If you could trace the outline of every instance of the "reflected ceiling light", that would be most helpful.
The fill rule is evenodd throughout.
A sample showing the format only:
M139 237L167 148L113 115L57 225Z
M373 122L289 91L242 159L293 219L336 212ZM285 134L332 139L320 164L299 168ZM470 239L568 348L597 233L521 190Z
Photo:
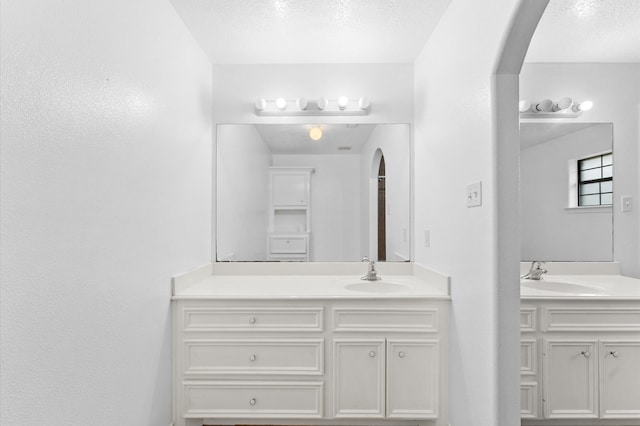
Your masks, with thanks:
M531 103L529 101L525 100L520 100L519 103L519 112L524 112L529 111L531 107Z
M370 107L370 102L368 98L366 97L361 97L358 102L358 105L360 109L365 110Z
M266 100L263 98L257 98L254 105L257 111L264 111L266 107Z
M283 98L277 98L275 104L276 102L276 107L281 111L286 109L287 105L287 101Z
M309 132L309 136L312 140L317 141L321 139L322 137L322 129L318 126L314 126L316 127L312 127Z
M320 110L325 110L328 105L328 101L326 97L319 97L317 101L317 105Z
M573 106L573 111L577 112L581 112L590 110L593 106L593 102L588 100L587 100Z
M305 110L307 107L308 103L306 99L302 97L298 97L296 101L296 104L299 110Z
M553 101L549 98L538 102L530 103L526 100L519 100L519 106L520 118L537 118L575 118L579 116L584 112L592 108L594 102L588 101L584 101L580 103L574 103L571 97L564 97L557 101Z
M341 96L338 100L338 106L340 110L345 110L349 102L349 99L345 96Z

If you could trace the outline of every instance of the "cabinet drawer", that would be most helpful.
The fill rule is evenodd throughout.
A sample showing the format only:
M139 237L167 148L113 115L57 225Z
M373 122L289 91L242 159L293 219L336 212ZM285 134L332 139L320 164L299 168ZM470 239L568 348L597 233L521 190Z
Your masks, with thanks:
M307 236L269 236L269 253L275 254L282 253L306 253L307 249Z
M214 331L323 331L323 307L285 308L233 307L227 308L207 307L199 308L184 308L184 332Z
M438 309L381 309L359 308L334 308L333 313L333 327L336 332L370 331L375 332L383 331L388 332L438 332Z
M261 340L254 339L250 340L185 340L185 358L186 368L185 375L220 374L276 374L319 375L323 374L323 365L324 343L323 339L267 339Z
M322 417L323 382L280 382L196 381L185 381L184 385L185 403L184 412L186 418L197 418L210 416L219 417L316 418Z
M543 331L640 331L640 308L586 308L564 307L549 307L543 309Z

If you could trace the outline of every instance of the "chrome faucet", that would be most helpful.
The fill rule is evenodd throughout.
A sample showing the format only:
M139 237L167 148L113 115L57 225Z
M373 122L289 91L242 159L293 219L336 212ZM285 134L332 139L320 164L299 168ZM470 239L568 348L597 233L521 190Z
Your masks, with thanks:
M366 256L362 258L363 263L364 262L369 262L368 269L366 275L362 276L361 278L362 280L373 281L381 280L381 277L377 276L377 272L375 266L375 261L372 261L367 257Z
M542 274L547 273L547 270L542 268L544 262L538 261L533 261L530 268L529 272L521 276L522 279L541 280L542 278Z

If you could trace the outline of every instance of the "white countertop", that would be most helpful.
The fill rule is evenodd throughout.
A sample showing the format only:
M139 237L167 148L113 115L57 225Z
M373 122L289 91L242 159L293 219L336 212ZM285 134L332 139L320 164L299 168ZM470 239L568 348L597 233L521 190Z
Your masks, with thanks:
M558 299L565 300L569 299L584 300L640 300L640 279L632 278L620 275L549 275L545 274L541 280L521 280L521 299Z
M288 275L280 273L263 274L253 273L247 274L235 273L211 274L211 269L205 267L173 279L172 299L179 299L330 299L339 298L378 299L383 298L387 299L410 298L450 299L449 280L446 276L421 268L417 271L412 267L406 270L414 273L400 273L387 274L379 273L383 281L370 282L359 279L362 274L344 275L312 274L302 274ZM380 284L390 284L394 287L393 292L381 286L381 291L368 291ZM357 284L367 291L350 290L348 284Z

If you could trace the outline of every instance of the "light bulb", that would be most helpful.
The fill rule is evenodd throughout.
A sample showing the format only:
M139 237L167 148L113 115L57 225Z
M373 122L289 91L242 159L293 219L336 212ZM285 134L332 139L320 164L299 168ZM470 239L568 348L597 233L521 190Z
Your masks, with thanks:
M256 110L260 111L264 111L266 107L266 100L263 98L258 98L255 102L255 106Z
M588 100L580 103L581 104L574 105L573 110L577 112L582 111L586 111L590 110L593 106L593 102Z
M550 99L545 99L535 105L534 110L536 112L546 112L551 111L553 103Z
M565 97L560 99L557 103L553 104L552 111L556 112L559 111L564 110L568 108L572 105L572 99L569 97Z
M285 110L287 105L287 101L283 98L277 98L276 103L277 108L281 110Z
M319 127L312 127L309 132L309 136L312 140L317 141L321 139L322 137L322 129Z
M363 110L365 110L370 107L370 102L368 98L366 97L361 97L358 102L359 108Z
M526 100L520 100L519 103L519 112L524 113L522 112L527 112L530 108L531 107L531 103Z
M326 97L320 97L319 99L318 97L317 103L318 109L323 110L327 107L328 103L328 101Z
M305 110L307 107L308 103L306 99L302 97L299 97L296 102L297 107L301 110Z
M345 96L341 96L338 100L338 105L340 110L344 110L347 106L349 102L349 99Z

